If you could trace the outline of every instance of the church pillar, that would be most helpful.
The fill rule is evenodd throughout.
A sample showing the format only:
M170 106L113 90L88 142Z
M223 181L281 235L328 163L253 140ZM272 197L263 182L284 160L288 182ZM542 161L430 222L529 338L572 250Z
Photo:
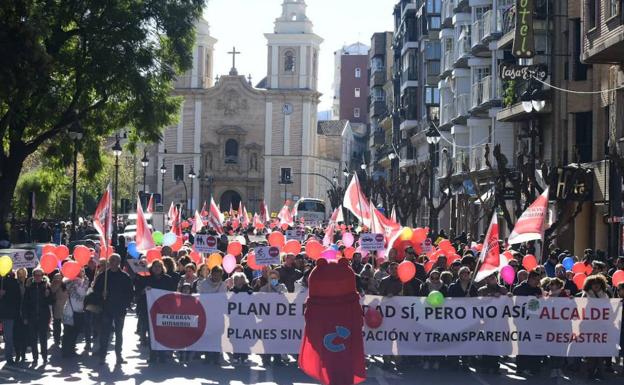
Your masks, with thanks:
M198 98L195 102L194 131L193 158L193 165L194 171L198 176L201 166L201 148L200 148L202 133L202 100ZM193 186L191 194L191 198L192 207L198 208L200 203L200 181L197 181Z
M308 88L308 83L307 81L308 77L307 75L308 71L307 46L301 46L299 50L300 50L300 65L299 88Z
M196 44L193 48L193 66L191 72L191 88L197 88L198 84L198 63L199 59L198 56L199 52L199 48Z
M291 117L290 115L284 114L284 129L283 127L284 132L283 149L284 147L283 154L285 156L289 156L290 154L290 135Z
M183 139L184 123L184 114L185 100L183 100L180 107L180 116L179 121L177 126L176 137L176 152L178 153L182 153L183 151Z
M278 79L280 62L279 59L279 47L270 44L269 49L271 53L271 63L269 64L271 67L271 75L269 88L279 88Z
M266 102L265 113L265 145L264 168L264 194L263 198L267 205L271 206L272 176L272 161L271 157L272 153L272 125L273 127L272 117L273 109L272 102ZM269 211L274 208L269 207Z
M310 173L309 166L310 144L313 143L309 141L311 125L311 107L310 102L307 101L303 103L302 110L302 146L301 169L303 174L301 180L301 196L309 196L309 182L310 176L304 174Z

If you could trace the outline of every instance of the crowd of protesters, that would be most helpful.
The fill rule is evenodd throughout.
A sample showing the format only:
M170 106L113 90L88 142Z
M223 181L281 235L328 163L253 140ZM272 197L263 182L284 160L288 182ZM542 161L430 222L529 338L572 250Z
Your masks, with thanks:
M244 238L243 250L234 269L228 274L219 266L210 266L207 261L192 261L192 236L177 252L165 245L161 250L162 258L148 263L143 255L138 262L148 268L148 273L136 274L126 262L127 252L120 248L106 261L93 258L73 281L63 278L58 270L46 275L41 269L18 269L2 279L0 294L0 322L3 327L5 361L8 365L48 363L49 353L48 344L50 332L62 358L71 359L77 356L76 346L79 338L84 338L84 354L96 356L101 364L105 363L111 337L115 340L114 349L117 365L124 362L123 328L127 313L132 308L137 316L137 343L148 352L148 363L175 362L186 365L201 360L208 364L243 364L249 360L246 354L225 355L213 352L165 352L150 350L146 292L152 288L185 293L306 293L307 279L316 262L305 253L305 247L299 254L282 254L282 265L253 270L246 262L252 248L266 244L252 229L236 230L226 227L225 232ZM576 257L568 251L552 247L543 263L528 271L522 266L523 256L534 251L532 243L510 251L513 257L507 263L514 268L516 278L512 284L506 284L496 273L477 284L472 281L479 258L468 233L450 240L461 257L450 262L443 254L430 264L426 254L419 255L412 246L399 251L391 249L386 258L376 258L375 253L354 252L349 262L356 275L356 287L360 293L387 296L427 296L433 289L448 297L493 297L506 296L624 298L624 282L615 287L611 286L611 277L619 270L624 270L624 257L611 258L601 251L586 250L582 256ZM518 356L514 361L506 357L487 356L461 357L383 357L384 368L400 370L417 367L427 370L449 369L466 370L470 368L489 373L498 373L503 362L514 363L516 372L526 376L538 375L544 367L551 378L569 375L585 375L592 379L599 379L609 372L624 375L624 369L619 368L621 357L589 358ZM568 256L585 265L588 276L581 288L573 281L574 273L567 270L562 263ZM408 282L401 282L397 272L398 265L403 259L416 265L416 275ZM286 355L263 355L263 365L281 365L296 361ZM325 228L308 229L307 236L323 239ZM228 237L222 236L218 245L224 256L227 248ZM342 253L341 234L337 230L333 239ZM98 242L86 241L86 246L98 251ZM436 241L446 236L442 231Z

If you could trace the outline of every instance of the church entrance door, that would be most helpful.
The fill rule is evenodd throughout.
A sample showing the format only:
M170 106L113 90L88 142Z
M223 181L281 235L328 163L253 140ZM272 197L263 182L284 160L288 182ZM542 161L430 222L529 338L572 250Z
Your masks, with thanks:
M222 194L220 201L220 207L222 211L226 211L230 209L230 204L235 210L239 208L242 199L239 193L232 190L228 190Z

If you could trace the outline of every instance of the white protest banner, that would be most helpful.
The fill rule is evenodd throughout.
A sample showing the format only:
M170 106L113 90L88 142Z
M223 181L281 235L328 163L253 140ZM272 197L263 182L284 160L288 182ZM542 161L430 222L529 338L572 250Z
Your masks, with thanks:
M197 252L210 254L218 251L217 244L218 246L218 241L217 237L211 235L203 234L196 234L194 241L194 247Z
M275 247L258 247L254 249L256 262L257 265L279 265L281 262L280 257L280 253L279 248Z
M18 249L4 249L0 251L0 256L8 255L12 260L12 270L16 270L20 268L34 268L38 265L39 261L36 255L34 250Z
M295 229L291 230L287 230L285 235L287 240L296 240L300 242L304 241L305 237L305 231L300 229Z
M576 298L495 297L446 299L443 306L436 308L427 305L425 297L391 297L367 296L362 299L363 311L370 306L377 308L384 316L382 325L377 329L362 329L366 354L385 355L518 355L543 355L578 357L610 357L618 354L623 303L619 300ZM152 349L271 354L298 354L303 332L305 294L274 294L270 293L185 295L154 289L147 291L151 343Z
M385 239L384 234L376 233L362 233L359 238L360 244L361 249L367 251L375 251L384 249L384 243Z

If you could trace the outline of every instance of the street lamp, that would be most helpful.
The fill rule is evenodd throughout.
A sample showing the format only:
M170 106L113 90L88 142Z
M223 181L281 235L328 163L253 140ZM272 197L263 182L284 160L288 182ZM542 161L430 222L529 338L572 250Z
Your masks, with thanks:
M163 210L164 212L165 199L164 201L165 181L165 175L167 172L167 168L165 164L165 159L163 158L162 164L160 168L161 178L161 203L163 206Z
M149 160L147 157L147 152L148 151L144 150L144 156L141 160L141 164L143 168L143 193L146 194L146 172L147 168L149 165Z
M194 171L193 166L191 166L188 176L191 180L191 193L190 208L190 212L191 216L193 212L193 207L194 187L194 180L197 176Z
M69 129L69 135L70 139L74 141L73 168L72 195L71 216L72 227L71 228L71 239L75 241L76 234L77 212L77 164L78 148L79 142L83 136L83 129L79 121L76 119L72 124Z
M118 216L118 198L119 166L119 158L122 152L122 148L120 144L120 139L119 134L116 134L116 139L115 143L112 148L113 154L115 157L115 184L114 191L115 202L114 213L115 223L113 229L113 236L114 244L117 245Z
M430 183L429 194L431 201L433 201L434 195L434 191L435 175L434 170L436 157L437 147L441 139L440 134L432 122L431 121L429 130L426 133L426 140L429 145L430 149ZM430 212L429 218L430 226L434 232L437 232L437 218L433 218Z
M527 114L534 112L540 112L546 107L546 97L541 84L534 81L532 81L525 92L524 91L520 98L523 109ZM531 176L531 185L529 189L531 200L535 199L534 189L535 179L536 155L536 139L539 135L538 128L538 120L533 118L529 119L529 130L528 135L530 139L530 163L529 167Z

